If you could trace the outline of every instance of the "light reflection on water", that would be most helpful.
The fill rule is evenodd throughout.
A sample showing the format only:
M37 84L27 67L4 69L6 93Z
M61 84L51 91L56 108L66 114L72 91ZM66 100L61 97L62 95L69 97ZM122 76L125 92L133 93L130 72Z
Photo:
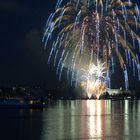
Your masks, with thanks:
M43 123L42 140L54 139L56 138L61 140L62 139L94 139L103 140L107 139L116 140L127 139L129 140L140 139L140 128L138 124L139 124L140 118L140 105L139 101L115 101L105 100L107 101L101 100L88 100L86 101L60 101L53 106L49 106L44 110L43 117Z
M7 140L11 139L20 140L49 140L82 139L87 139L110 140L140 140L140 101L132 101L124 100L126 101L94 100L74 100L72 101L54 101L48 102L46 107L42 110L33 110L35 109L29 110L20 110L16 109L10 110L4 110L0 109L0 140Z
M101 116L101 102L99 100L92 102L94 101L89 100L88 102L87 100L87 111L89 116L90 114L89 121L89 127L88 125L89 131L89 137L93 138L92 137L94 136L99 137L101 137L101 123L102 125L100 114Z

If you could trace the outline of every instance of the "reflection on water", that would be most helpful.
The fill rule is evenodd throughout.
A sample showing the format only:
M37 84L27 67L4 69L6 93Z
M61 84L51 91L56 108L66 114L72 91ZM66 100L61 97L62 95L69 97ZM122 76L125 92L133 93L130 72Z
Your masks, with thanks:
M101 108L102 110L101 105L102 101L101 103L98 99L97 101L87 101L87 111L90 116L89 119L89 127L88 125L89 131L89 135L92 139L93 136L100 137L101 137L101 126L102 122L101 121L101 117L99 117L101 114Z
M127 139L129 140L140 139L140 128L138 124L139 124L140 118L140 102L138 101L114 101L106 100L108 101L101 100L103 101L97 100L88 100L86 101L60 101L58 102L54 105L50 105L44 110L43 117L43 123L42 140L53 139L57 138L58 139L94 139L103 140L107 139L116 140Z
M125 100L127 101L93 100L82 100L84 101L77 100L74 101L58 101L48 102L46 107L42 110L0 110L0 130L1 138L4 137L2 140L16 139L17 140L49 140L76 139L88 139L109 140L140 140L140 124L139 126L140 118L140 101L131 101Z

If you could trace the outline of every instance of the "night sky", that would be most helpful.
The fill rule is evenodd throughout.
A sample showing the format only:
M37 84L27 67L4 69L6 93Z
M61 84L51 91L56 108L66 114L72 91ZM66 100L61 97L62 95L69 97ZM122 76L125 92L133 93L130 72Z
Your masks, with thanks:
M0 86L25 85L40 85L44 83L49 84L48 86L52 86L54 80L56 80L54 71L51 66L47 65L47 54L43 48L43 44L41 41L45 24L47 17L54 8L55 0L46 0L42 1L26 0L1 0L0 3L0 59Z
M56 75L55 77L55 72L54 68L47 64L47 55L46 51L44 51L43 47L43 43L41 42L43 34L45 23L49 14L53 11L55 6L56 0L44 0L40 1L28 0L1 0L0 3L0 60L0 86L10 86L21 85L26 86L41 85L46 84L48 88L52 88L56 86L58 82ZM139 83L132 82L132 86L137 87L139 86ZM136 79L130 80L132 81Z

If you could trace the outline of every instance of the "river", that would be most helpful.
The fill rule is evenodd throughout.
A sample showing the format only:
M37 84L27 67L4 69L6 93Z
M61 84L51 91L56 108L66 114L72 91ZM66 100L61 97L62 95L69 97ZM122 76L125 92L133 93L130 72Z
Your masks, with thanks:
M62 140L69 139L67 140L74 139L82 139L114 140L140 140L140 101L131 101L127 100L123 101L99 100L72 100L70 101L49 101L46 106L43 110L31 109L0 109L0 140Z

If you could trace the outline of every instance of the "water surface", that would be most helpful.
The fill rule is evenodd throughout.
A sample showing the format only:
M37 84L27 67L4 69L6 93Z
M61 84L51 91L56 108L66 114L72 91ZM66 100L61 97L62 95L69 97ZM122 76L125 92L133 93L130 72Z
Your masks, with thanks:
M132 101L124 100L126 101L94 100L74 100L72 101L54 101L48 102L46 107L42 110L35 110L29 109L31 110L25 109L26 110L12 109L0 110L0 134L1 140L51 140L80 139L87 139L110 140L140 140L140 101Z

